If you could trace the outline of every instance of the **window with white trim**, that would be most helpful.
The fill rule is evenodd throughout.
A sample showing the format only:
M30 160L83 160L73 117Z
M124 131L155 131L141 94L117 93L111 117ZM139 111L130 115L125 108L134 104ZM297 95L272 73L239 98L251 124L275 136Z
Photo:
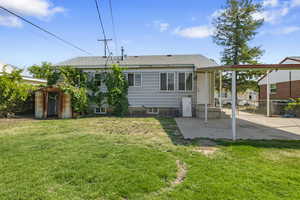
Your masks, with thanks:
M102 73L95 73L94 76L94 81L96 86L101 86L101 84L102 84L104 80L104 75L106 74Z
M159 114L159 108L152 107L154 108L147 108L147 113L150 114Z
M95 113L98 114L106 114L107 112L107 108L105 107L96 107L95 109Z
M175 73L171 72L173 73L160 73L160 90L163 91L174 91L175 89Z
M127 73L127 75L128 85L132 87L141 87L142 83L142 77L141 73L133 72L135 73Z
M179 72L178 75L178 90L183 91L192 91L193 89L193 73L191 72Z

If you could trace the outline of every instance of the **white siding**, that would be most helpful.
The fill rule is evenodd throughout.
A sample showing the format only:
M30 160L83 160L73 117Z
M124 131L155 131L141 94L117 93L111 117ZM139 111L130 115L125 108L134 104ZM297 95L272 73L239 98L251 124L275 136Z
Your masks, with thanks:
M129 87L128 94L129 106L134 107L150 107L173 108L177 108L181 107L181 101L182 97L192 97L192 104L195 105L196 101L196 87L195 72L193 75L194 79L193 80L193 87L194 87L192 91L178 91L178 72L193 72L192 68L188 69L180 69L152 70L128 70L124 71L125 73L130 72L136 72L141 73L142 77L142 87ZM160 91L160 72L175 72L175 91ZM105 88L101 86L101 90L105 90Z
M270 84L278 83L282 82L286 82L289 81L289 72L292 71L291 78L292 81L296 80L300 80L300 70L279 70L277 71L272 71L269 76L270 78ZM292 60L286 60L283 64L300 64L300 62L299 62ZM267 83L267 78L265 77L257 84L262 85L268 84Z

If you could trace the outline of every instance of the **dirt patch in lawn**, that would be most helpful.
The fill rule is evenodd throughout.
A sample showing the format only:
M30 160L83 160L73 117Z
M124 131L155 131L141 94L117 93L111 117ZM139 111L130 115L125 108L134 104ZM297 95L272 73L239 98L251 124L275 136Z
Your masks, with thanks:
M215 153L218 149L217 145L214 141L210 140L206 140L206 139L204 140L199 140L198 143L199 146L194 148L193 150L194 152L198 152L203 154L207 156L209 156Z
M186 164L182 162L179 160L176 161L177 169L178 169L176 179L171 183L171 187L173 187L183 182L186 176L187 170Z
M275 161L279 161L283 159L288 159L292 158L299 159L300 157L300 150L295 150L291 151L287 150L271 150L267 151L264 151L262 154L263 157L269 160Z
M143 199L152 199L151 197L160 195L160 194L171 191L172 190L178 185L182 183L186 177L187 171L187 167L185 163L179 160L176 160L176 164L177 168L176 178L175 180L171 182L169 186L161 189L158 191L149 194Z

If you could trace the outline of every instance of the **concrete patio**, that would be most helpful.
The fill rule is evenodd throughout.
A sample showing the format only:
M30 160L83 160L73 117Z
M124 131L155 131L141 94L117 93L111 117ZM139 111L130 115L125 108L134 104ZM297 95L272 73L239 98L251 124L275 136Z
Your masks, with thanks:
M243 112L240 111L238 115L237 124L237 139L269 140L300 140L300 119L296 118L268 117L262 115ZM202 138L219 139L232 139L231 118L223 119L212 119L208 120L208 123L205 123L203 119L191 118L175 118L176 122L181 132L186 139ZM231 110L226 110L226 113L229 114Z

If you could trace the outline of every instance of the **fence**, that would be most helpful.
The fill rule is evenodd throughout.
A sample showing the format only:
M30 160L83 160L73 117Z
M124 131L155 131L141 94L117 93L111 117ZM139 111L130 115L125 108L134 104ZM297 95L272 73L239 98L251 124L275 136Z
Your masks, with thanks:
M242 100L238 100L237 110L239 111L243 111L253 113L266 115L267 113L267 101L265 100L253 101L248 101L246 102ZM286 108L288 104L288 100L270 100L270 114L273 116L289 116L300 117L300 110L299 108L291 111L288 111L284 108ZM231 108L231 103L227 102L227 103L222 106L225 108ZM216 106L218 106L218 101L216 101Z

